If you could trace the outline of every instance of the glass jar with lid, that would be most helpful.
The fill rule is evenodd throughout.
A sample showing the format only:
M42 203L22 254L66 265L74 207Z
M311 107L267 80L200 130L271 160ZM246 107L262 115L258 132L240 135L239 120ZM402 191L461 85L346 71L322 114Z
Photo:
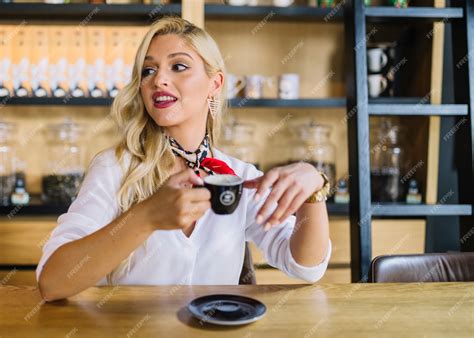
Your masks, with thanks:
M377 123L375 128L371 128L371 149L370 153L371 163L371 191L372 201L377 202L398 202L403 200L404 194L404 190L402 182L404 167L403 163L405 154L403 148L399 145L400 133L401 131L399 126L392 123L391 120L383 118Z
M0 121L0 205L5 206L10 205L10 197L14 190L16 174L16 152L13 144L16 131L16 125L5 121Z
M309 123L305 123L294 125L291 129L293 140L289 145L287 152L289 156L289 162L292 163L302 161L310 163L318 170L326 174L332 187L335 187L336 177L336 167L335 163L336 153L335 146L330 142L331 129L330 125L318 124L311 120Z
M259 166L257 155L257 148L254 142L255 129L255 125L248 123L244 123L233 120L228 124L224 125L222 131L223 131L222 140L220 148L227 154L249 163Z
M45 203L59 205L70 205L75 198L81 185L85 170L84 159L84 150L81 141L83 134L83 127L74 122L70 118L66 118L62 123L46 125L44 132L48 149L44 164L42 183L42 198Z

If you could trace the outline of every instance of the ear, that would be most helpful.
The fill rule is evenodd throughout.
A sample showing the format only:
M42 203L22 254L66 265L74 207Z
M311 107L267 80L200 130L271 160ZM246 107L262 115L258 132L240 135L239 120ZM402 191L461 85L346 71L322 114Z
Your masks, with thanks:
M211 79L211 83L209 95L212 96L217 96L217 95L222 89L224 81L224 73L220 71L218 72L209 79Z

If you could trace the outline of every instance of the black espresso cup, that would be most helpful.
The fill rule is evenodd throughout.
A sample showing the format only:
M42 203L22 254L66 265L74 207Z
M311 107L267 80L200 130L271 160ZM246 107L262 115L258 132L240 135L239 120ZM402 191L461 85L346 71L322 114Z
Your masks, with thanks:
M204 177L204 185L211 193L211 205L212 209L216 214L223 215L230 214L234 212L238 205L241 197L244 179L234 175L221 174L219 175L211 175Z

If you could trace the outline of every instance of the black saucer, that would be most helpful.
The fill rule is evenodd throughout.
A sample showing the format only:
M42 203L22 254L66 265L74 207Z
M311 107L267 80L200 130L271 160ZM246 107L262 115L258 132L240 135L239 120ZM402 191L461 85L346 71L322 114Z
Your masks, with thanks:
M217 294L213 295L209 295L197 298L190 302L187 307L190 312L198 319L204 322L220 325L241 325L250 323L258 320L263 317L266 312L266 306L258 300L238 295L222 294Z

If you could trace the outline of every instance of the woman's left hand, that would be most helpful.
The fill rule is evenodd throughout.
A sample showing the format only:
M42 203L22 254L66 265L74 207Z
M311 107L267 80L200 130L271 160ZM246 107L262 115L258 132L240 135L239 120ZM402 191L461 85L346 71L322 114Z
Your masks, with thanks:
M311 164L303 162L299 162L294 164L273 168L262 176L252 180L244 181L244 188L257 189L254 200L258 201L268 188L272 187L272 190L265 202L257 214L256 223L261 224L266 218L265 231L269 230L272 226L281 223L289 216L297 211L309 196L316 191L322 188L324 180L317 170ZM268 215L273 203L277 202L278 206L271 215Z

